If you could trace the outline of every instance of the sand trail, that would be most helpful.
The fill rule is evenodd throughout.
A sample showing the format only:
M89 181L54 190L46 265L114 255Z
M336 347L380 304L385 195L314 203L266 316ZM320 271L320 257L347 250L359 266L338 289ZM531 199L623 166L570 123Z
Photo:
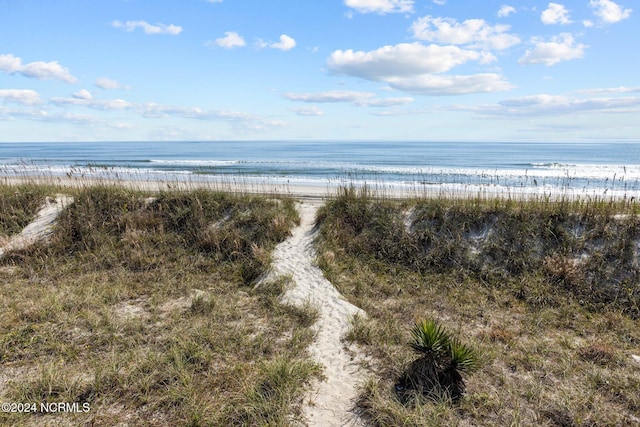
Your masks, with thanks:
M300 305L309 302L319 310L319 319L316 324L317 338L309 349L315 360L323 366L326 380L314 384L314 389L309 398L305 400L305 413L309 426L354 426L361 425L351 412L356 394L356 385L363 378L358 373L357 363L345 348L342 339L348 329L350 320L354 314L365 315L362 310L346 301L329 281L325 279L322 272L315 264L315 251L313 245L315 216L319 203L305 202L297 205L301 218L301 224L293 230L291 237L276 247L274 254L273 270L269 277L288 275L293 279L295 285L284 294L284 301L296 305Z
M62 210L67 206L73 202L73 197L61 194L57 194L55 200L47 197L44 204L38 212L34 220L25 227L19 234L12 237L9 240L3 247L0 247L0 257L2 257L6 252L23 249L50 236L53 231L53 224Z

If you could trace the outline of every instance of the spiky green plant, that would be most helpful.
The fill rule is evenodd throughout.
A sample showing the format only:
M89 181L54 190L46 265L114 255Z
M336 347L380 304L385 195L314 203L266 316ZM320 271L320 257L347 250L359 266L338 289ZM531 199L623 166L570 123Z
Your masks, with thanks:
M439 355L449 346L450 338L447 332L433 320L424 320L421 322L415 324L411 332L414 340L410 345L412 349L420 354L427 355Z
M433 320L428 319L415 324L411 332L413 339L409 346L421 356L414 360L401 377L396 386L400 398L404 403L417 393L439 400L450 400L455 402L460 399L464 392L465 386L462 374L471 372L478 367L478 360L474 349L462 343L456 339L452 339L447 331Z

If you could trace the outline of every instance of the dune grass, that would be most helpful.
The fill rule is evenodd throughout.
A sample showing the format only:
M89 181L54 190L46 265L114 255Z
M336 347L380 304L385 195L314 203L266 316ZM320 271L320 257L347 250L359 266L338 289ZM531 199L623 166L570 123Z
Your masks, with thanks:
M53 192L52 188L43 186L24 184L26 185L12 186L0 185L0 236L6 237L20 232L32 219L43 202L46 195Z
M200 426L239 425L289 425L301 420L300 402L311 377L322 375L319 366L309 361L306 350L312 338L313 309L282 305L279 298L288 284L285 280L254 289L253 282L269 268L271 251L299 220L292 200L219 193L204 190L146 193L113 186L95 186L70 190L76 201L62 212L50 242L7 254L0 261L0 401L5 402L89 403L89 412L44 414L0 413L0 425L15 426L70 425L177 425ZM28 218L46 194L52 195L56 189L46 188L30 191L0 186L1 206L18 206L15 216ZM5 232L14 234L24 222L23 218Z
M347 339L360 345L371 357L371 377L363 380L356 408L371 426L499 425L588 426L639 425L640 419L640 367L631 356L640 354L640 332L638 264L639 223L637 206L624 201L543 199L520 201L506 199L440 198L400 201L373 197L365 190L345 188L319 212L320 233L318 262L327 277L349 301L367 311L368 319L355 317ZM466 392L458 402L429 396L402 404L394 386L415 357L409 345L413 323L426 318L434 319L478 352L480 370L465 377Z

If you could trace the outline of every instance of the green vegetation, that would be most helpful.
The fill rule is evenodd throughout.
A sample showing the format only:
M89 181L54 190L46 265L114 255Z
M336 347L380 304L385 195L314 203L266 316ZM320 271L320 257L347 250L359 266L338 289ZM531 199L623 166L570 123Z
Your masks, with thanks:
M286 237L298 218L292 200L217 193L201 190L148 194L107 185L68 190L76 201L62 212L50 241L7 254L0 261L0 401L89 403L90 412L42 414L0 413L0 426L73 425L278 425L294 424L301 419L300 402L311 377L322 375L318 366L309 361L306 350L314 334L309 328L316 316L312 307L298 308L282 304L279 298L289 283L282 281L254 288L253 282L269 268L271 250ZM51 189L33 193L0 186L2 216L6 216L5 206L38 206ZM7 234L16 232L19 226L8 228ZM36 211L25 209L25 219Z
M368 319L355 317L348 339L360 345L371 357L372 375L362 386L356 409L374 426L507 425L633 425L640 422L640 368L631 356L640 354L640 281L638 275L639 218L636 205L625 201L581 201L541 199L522 201L503 199L465 199L439 198L403 201L375 198L366 190L344 189L319 212L320 233L318 262L327 277L349 301L367 311ZM417 340L409 332L418 320L427 317L436 321L476 351L480 369L466 379L466 391L454 405L451 398L416 397L403 404L395 387L415 357L407 343Z
M421 356L414 360L401 377L396 387L401 401L406 402L416 393L435 399L449 399L457 403L462 396L466 387L461 373L468 373L476 369L478 362L474 350L455 339L451 338L448 332L433 320L424 320L415 324L411 332L413 340L409 346Z
M0 236L7 236L18 233L30 222L40 206L43 204L46 195L53 191L43 186L30 185L10 186L0 185Z

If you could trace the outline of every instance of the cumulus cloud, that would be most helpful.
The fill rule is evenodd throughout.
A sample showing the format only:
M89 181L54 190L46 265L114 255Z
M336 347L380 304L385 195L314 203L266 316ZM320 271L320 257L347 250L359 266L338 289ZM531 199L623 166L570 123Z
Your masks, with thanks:
M10 74L18 74L30 78L34 78L40 80L60 80L67 83L76 83L77 79L71 75L68 69L60 65L57 61L45 62L40 61L23 64L22 59L11 54L0 55L0 71Z
M370 92L348 91L326 91L324 92L300 93L286 93L282 96L289 100L310 103L352 103L359 106L374 107L385 107L403 105L413 102L413 98L409 97L381 98L376 98L375 94Z
M547 66L551 66L563 61L567 61L584 57L585 50L588 46L580 43L576 44L572 35L567 33L552 37L548 42L538 38L531 39L534 45L534 49L528 49L523 57L518 60L518 64L543 64Z
M491 49L495 49L500 50L508 48L521 42L517 36L506 33L510 29L509 25L500 24L492 26L482 19L472 19L466 20L460 23L451 18L443 18L426 16L413 22L411 29L413 33L413 37L417 39L445 44L462 45L467 45L472 48Z
M494 73L451 76L440 74L469 61L490 62L496 59L491 54L463 49L456 46L424 45L416 42L409 44L400 44L393 46L386 46L373 51L366 52L349 50L345 51L338 50L332 53L327 62L328 67L333 73L348 75L374 81L386 82L392 88L404 91L428 95L451 95L509 90L514 87L499 75Z
M572 23L569 17L569 11L561 4L553 3L549 3L547 9L541 13L541 21L546 25L558 24L565 25Z
M36 105L42 102L39 95L36 91L27 89L0 89L0 99L6 102L10 102L25 105Z
M73 98L78 99L87 100L91 100L93 97L91 93L87 90L86 89L82 89L82 90L75 92L72 96Z
M414 0L345 0L345 5L361 13L376 13L380 14L393 13L405 13L413 11Z
M610 0L590 0L590 6L595 9L594 13L603 23L615 23L628 18L632 14L632 9L626 9L623 7Z
M210 46L214 44L220 47L229 49L237 47L242 47L246 45L246 43L242 36L241 36L236 32L231 31L225 32L225 36L217 39L213 42L207 42L206 45Z
M96 78L95 85L98 87L102 89L108 90L125 89L129 89L129 87L121 84L117 81L109 78L104 77Z
M513 6L507 5L502 5L497 14L498 17L507 17L511 14L516 12L516 10Z
M117 20L112 22L112 27L122 29L130 33L138 28L141 28L145 34L152 35L161 34L174 35L178 35L183 31L182 27L171 24L167 25L159 23L155 25L150 24L147 22L142 20L122 22Z
M277 49L284 51L287 51L293 49L296 45L296 41L291 37L285 34L282 34L279 39L279 42L273 43L269 45L269 47Z
M382 47L372 51L336 50L330 56L327 62L328 68L335 73L355 76L370 80L383 81L388 78L398 76L410 76L431 73L439 73L448 71L452 68L470 61L483 59L483 55L477 51L467 50L454 46L441 46L433 44L426 46L418 42L414 42Z
M256 47L261 48L271 48L278 49L283 51L287 51L293 49L296 45L296 41L291 37L285 34L282 34L279 39L279 42L270 43L258 38L256 45Z

